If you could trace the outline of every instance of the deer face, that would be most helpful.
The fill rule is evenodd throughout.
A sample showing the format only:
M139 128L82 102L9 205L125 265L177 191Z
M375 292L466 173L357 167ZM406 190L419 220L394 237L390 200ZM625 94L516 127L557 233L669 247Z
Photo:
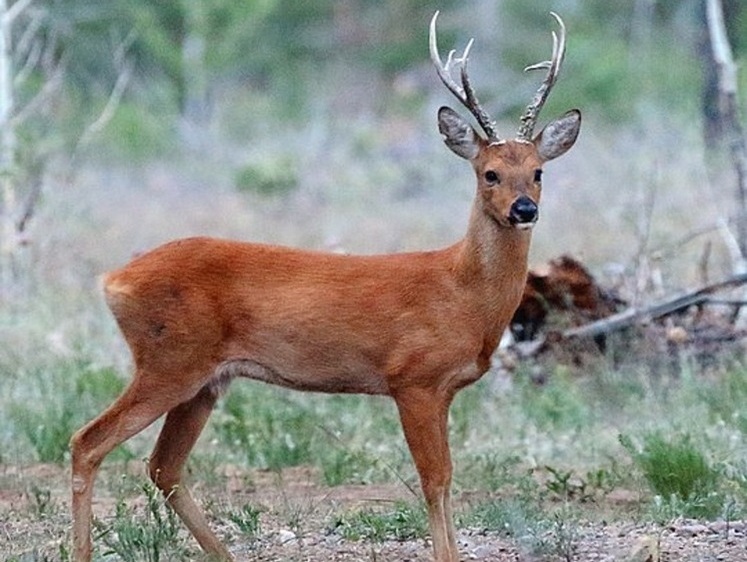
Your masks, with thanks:
M511 140L486 141L454 111L447 107L439 109L439 129L448 147L458 155L470 161L476 173L478 197L484 211L500 226L523 229L530 229L538 219L538 206L541 194L542 164L563 154L575 143L580 127L580 113L574 110L547 125L532 141L519 139Z

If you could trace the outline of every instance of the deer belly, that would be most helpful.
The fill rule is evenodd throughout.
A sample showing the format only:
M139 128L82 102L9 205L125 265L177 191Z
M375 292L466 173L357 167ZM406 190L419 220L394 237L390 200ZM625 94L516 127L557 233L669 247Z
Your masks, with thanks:
M216 379L233 378L238 377L247 378L296 390L329 393L388 394L388 388L383 377L374 371L362 372L358 370L353 372L347 371L343 368L322 368L311 366L308 370L301 372L278 365L271 366L251 359L233 359L223 362L218 368L215 375Z

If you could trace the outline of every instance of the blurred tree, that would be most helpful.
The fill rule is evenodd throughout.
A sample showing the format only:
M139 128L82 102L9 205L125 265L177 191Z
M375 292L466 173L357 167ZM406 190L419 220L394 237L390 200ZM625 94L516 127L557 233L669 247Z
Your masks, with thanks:
M0 179L2 186L0 265L0 296L8 298L24 276L24 267L20 251L30 242L29 225L41 195L42 179L51 154L67 141L61 137L58 118L65 110L68 90L75 88L87 95L88 88L95 91L104 82L110 82L101 115L88 121L89 128L101 127L112 112L112 101L120 97L129 78L126 52L130 42L128 33L101 23L113 16L105 11L105 2L49 0L18 0L12 3L0 0ZM86 134L78 129L77 138Z
M699 0L697 16L698 22L698 32L697 51L701 64L703 75L703 84L701 94L701 104L703 119L703 134L707 146L714 148L719 144L724 135L724 125L720 108L717 67L713 64L711 35L708 30L706 12L707 0ZM722 0L725 29L736 58L744 54L747 49L747 6L743 0Z

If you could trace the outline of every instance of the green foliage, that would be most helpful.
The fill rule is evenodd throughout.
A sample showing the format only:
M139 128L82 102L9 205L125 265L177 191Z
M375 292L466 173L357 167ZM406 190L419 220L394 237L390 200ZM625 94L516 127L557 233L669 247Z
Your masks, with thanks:
M113 154L122 154L131 160L142 162L156 159L166 155L173 150L173 145L176 137L172 124L176 114L167 112L153 113L143 104L123 103L117 109L102 136L102 141L111 147ZM99 151L101 146L96 146Z
M629 436L620 434L619 439L621 444L630 455L652 489L661 499L664 504L669 502L680 510L682 515L693 517L712 517L720 513L724 498L719 493L720 473L709 464L705 456L693 443L689 435L667 438L657 432L644 435L642 448L638 449Z
M150 482L145 482L140 488L146 499L145 505L141 507L130 507L124 499L120 498L117 503L115 518L106 524L96 521L95 526L99 534L94 542L103 542L107 549L104 553L105 556L115 555L125 562L156 562L188 560L192 558L192 554L186 545L186 540L180 535L181 525L177 515L167 506L161 492Z
M236 388L226 398L214 424L216 434L222 443L232 449L238 448L249 465L274 470L310 462L312 441L317 430L318 423L315 414L292 400L277 400L269 401L263 398L262 393L254 394Z
M747 402L747 367L732 367L718 380L710 381L702 386L699 392L700 396L707 405L711 413L715 418L733 426L747 436L747 410L745 406Z
M515 537L519 542L526 543L528 539L534 539L541 534L544 529L541 512L538 505L531 501L526 501L527 497L518 497L481 502L460 517L460 525L479 528L486 531L495 532L505 537Z
M537 386L528 381L523 382L522 389L523 408L528 418L532 419L540 428L568 429L581 427L589 420L590 412L589 407L578 384L572 380L567 369L558 368L544 385Z
M260 517L261 511L249 504L245 504L244 506L237 510L228 511L228 519L235 524L242 533L243 537L253 542L259 538L261 532Z
M320 460L322 472L323 482L329 486L336 486L348 483L368 483L370 468L375 464L375 460L368 457L365 453L358 451L353 451L342 448L333 448L329 453L322 456Z
M41 390L51 385L55 386L55 392L51 393L42 392L43 396L36 400L20 401L11 405L10 412L11 418L20 431L30 443L39 461L58 463L64 462L68 455L68 444L73 433L89 419L100 412L123 388L123 383L113 369L96 367L84 361L74 361L55 365L31 373L28 381L30 385L37 384Z
M235 188L241 192L253 193L264 196L283 196L294 190L299 183L293 161L290 157L278 157L276 158L263 158L254 163L245 165L236 172L235 179Z
M404 503L397 503L393 511L376 511L368 509L336 516L331 523L332 531L337 533L347 540L366 540L374 542L382 542L386 540L392 540L403 541L426 536L428 524L423 506Z

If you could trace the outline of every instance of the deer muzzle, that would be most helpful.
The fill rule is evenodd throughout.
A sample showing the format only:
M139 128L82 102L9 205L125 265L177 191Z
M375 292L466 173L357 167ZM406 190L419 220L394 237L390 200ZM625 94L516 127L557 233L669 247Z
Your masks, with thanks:
M536 222L538 218L538 206L533 200L526 196L522 196L515 200L510 209L509 216L509 220L512 225L518 228L531 228Z

